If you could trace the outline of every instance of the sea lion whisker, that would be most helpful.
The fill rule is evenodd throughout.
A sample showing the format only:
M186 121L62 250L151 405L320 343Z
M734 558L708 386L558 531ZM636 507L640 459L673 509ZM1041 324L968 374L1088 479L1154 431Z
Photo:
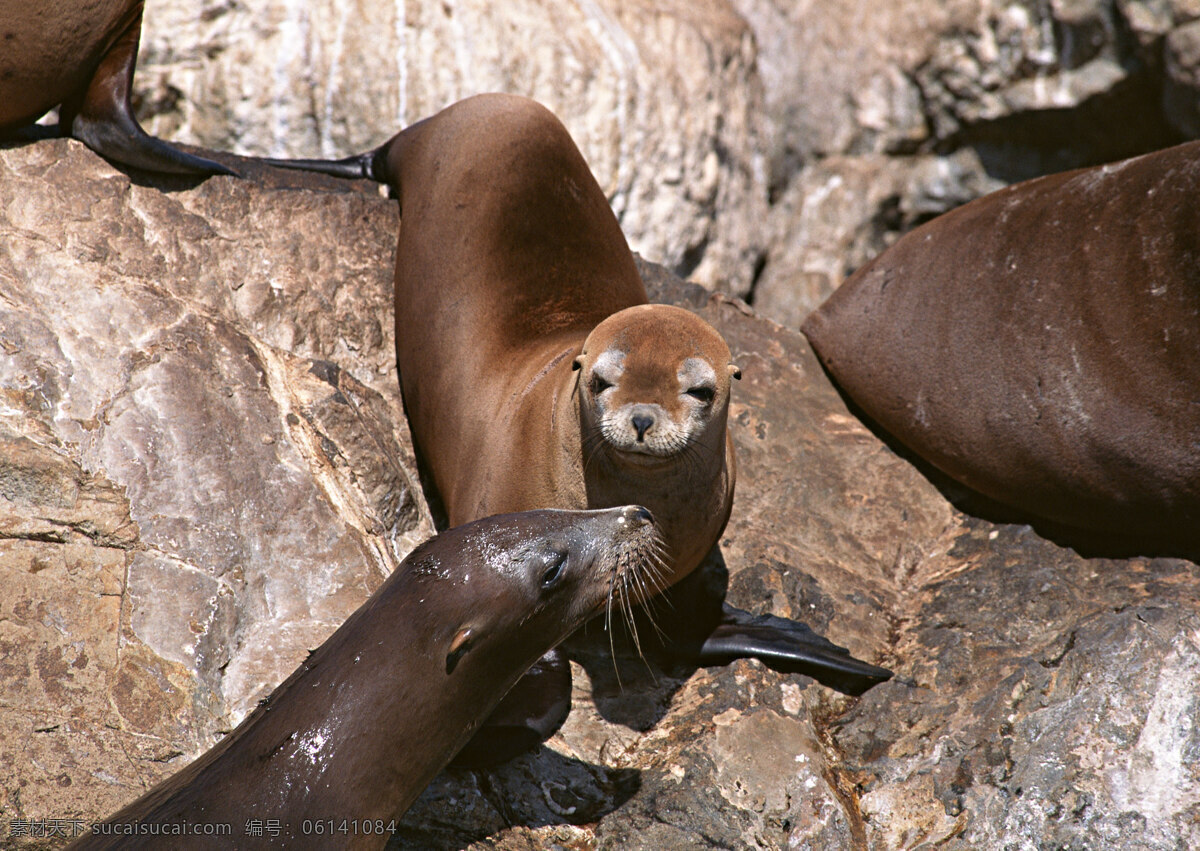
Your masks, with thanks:
M646 620L654 630L656 635L660 641L667 642L669 637L659 624L658 614L655 610L657 606L664 605L671 606L670 601L664 599L662 595L656 595L640 605Z
M640 599L638 605L646 620L654 630L660 641L667 641L667 635L659 624L655 610L657 606L665 604L671 606L670 601L664 598L662 594L657 592L651 593L640 576L636 578L640 585ZM631 614L631 619L636 624L635 616Z
M653 596L661 596L661 592L669 586L670 567L666 559L665 546L660 544L658 548L650 553L647 560L644 564L646 574L653 588ZM667 605L672 605L668 599Z
M612 627L612 606L611 608L612 597L610 593L608 610L606 618L606 629L610 651L610 658L612 662L614 674L617 680L618 688L623 690L623 685L617 663L615 644L615 631Z
M647 662L646 655L641 643L641 639L634 615L631 610L629 617L631 635L633 639L636 655L645 662Z
M706 456L707 448L695 440L691 440L680 451L681 458L688 466L689 476L696 477L710 464L710 458Z
M633 594L625 593L622 597L625 609L626 622L629 629L638 656L644 658L644 654L641 644L634 611ZM628 571L623 578L628 582L637 580L636 576L631 577Z
M581 436L581 447L584 456L583 463L583 468L585 476L592 465L601 454L606 441L602 433L597 430L593 430L587 434Z

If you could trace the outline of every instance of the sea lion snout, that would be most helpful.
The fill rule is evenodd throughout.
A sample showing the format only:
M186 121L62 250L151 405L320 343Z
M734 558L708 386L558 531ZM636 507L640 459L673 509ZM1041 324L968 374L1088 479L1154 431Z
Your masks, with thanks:
M645 443L646 433L654 426L657 419L653 411L649 406L640 405L635 407L631 413L631 423L637 435L637 443Z

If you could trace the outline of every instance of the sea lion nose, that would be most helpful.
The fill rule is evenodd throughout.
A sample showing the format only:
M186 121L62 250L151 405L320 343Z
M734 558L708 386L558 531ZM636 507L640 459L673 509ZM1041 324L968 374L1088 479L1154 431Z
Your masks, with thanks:
M653 524L654 520L652 513L644 507L637 505L626 506L623 510L622 516L627 522L636 527Z
M653 426L655 421L653 416L648 415L645 413L639 413L632 416L632 424L637 433L638 442L644 442L645 433Z

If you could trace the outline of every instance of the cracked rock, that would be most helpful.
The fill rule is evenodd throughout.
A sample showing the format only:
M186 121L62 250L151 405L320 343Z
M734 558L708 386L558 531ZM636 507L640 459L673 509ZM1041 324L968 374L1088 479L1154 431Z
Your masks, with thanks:
M430 532L399 407L389 335L387 257L395 228L395 210L372 193L279 190L270 211L254 212L267 197L251 180L145 186L71 142L52 141L0 151L0 566L6 590L0 621L4 713L0 713L0 819L8 843L11 819L94 819L119 807L211 745L366 598L414 544ZM338 224L377 237L365 273L348 258L339 275L315 260L348 254L333 236ZM341 332L329 319L357 315ZM329 454L351 461L353 469L329 462ZM261 285L261 300L238 297Z

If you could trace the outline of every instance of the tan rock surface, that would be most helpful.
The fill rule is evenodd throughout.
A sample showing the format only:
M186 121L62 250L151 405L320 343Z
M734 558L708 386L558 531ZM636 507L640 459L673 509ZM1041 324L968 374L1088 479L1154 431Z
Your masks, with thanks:
M131 180L71 141L0 149L0 564L9 591L0 607L4 712L0 726L0 829L8 846L30 845L10 832L15 822L98 819L206 747L369 592L414 538L426 533L390 364L389 290L395 205L359 188L250 170L252 181ZM745 376L735 389L731 426L741 462L734 511L723 545L730 599L742 608L800 618L860 655L894 667L899 677L855 700L748 661L706 670L642 661L620 642L616 669L603 632L572 639L576 708L551 744L496 771L445 773L407 816L394 848L909 848L927 841L962 849L1039 842L1072 848L1100 836L1108 847L1166 849L1197 844L1200 576L1195 563L1173 559L1084 557L1020 527L960 514L930 480L876 438L847 410L801 336L644 263L652 296L697 309L724 333Z
M376 236L371 248L389 251L396 211L375 196L277 190L269 198L251 182L219 181L163 188L135 182L73 142L53 141L2 152L0 160L0 564L7 588L0 625L4 682L0 783L3 818L91 818L114 809L212 743L365 599L416 540L428 534L398 402L386 311L390 282L384 263L371 263L368 275L340 252L336 234L352 245L355 230ZM387 389L384 396L352 377L351 371Z

